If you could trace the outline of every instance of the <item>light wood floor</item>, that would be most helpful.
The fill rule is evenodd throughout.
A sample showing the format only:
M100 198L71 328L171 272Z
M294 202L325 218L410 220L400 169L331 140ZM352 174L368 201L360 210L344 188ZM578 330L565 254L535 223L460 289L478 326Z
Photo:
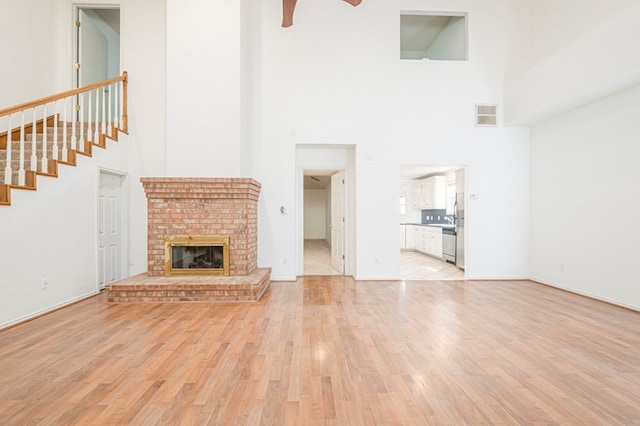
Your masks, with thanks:
M431 281L429 286L419 282L356 282L344 276L304 277L293 283L276 282L258 304L146 304L105 305L103 294L9 329L0 332L0 425L50 424L140 424L231 425L238 424L349 425L507 424L640 425L640 314L529 282Z

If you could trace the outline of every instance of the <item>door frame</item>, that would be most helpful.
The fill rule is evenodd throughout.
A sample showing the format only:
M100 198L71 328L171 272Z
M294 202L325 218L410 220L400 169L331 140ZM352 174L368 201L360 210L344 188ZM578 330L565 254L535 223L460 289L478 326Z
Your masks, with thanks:
M340 214L337 220L340 224L340 230L341 239L337 241L340 247L340 252L342 255L342 259L337 258L341 267L339 271L344 276L345 266L345 249L344 216L344 211L345 199L344 188L346 185L345 174L345 170L339 170L331 175L330 194L330 209L331 223L329 228L331 244L330 243L331 253L331 267L337 270L336 265L334 265L334 248L336 245L334 235L335 224L334 220L335 206L337 205L336 200L342 198L340 201ZM341 192L340 190L341 197L335 197L334 194L336 188L334 186L334 180L342 180L342 183L337 183L342 186Z
M95 220L94 231L95 239L95 263L96 267L95 286L96 293L100 291L100 268L99 239L98 235L99 229L99 200L101 192L101 183L102 175L105 174L120 177L120 191L121 199L119 220L121 224L120 247L120 264L119 273L122 280L130 275L130 248L128 242L130 238L130 224L129 220L130 202L130 192L129 187L130 178L127 173L117 170L102 167L98 167L97 172L95 206Z
M295 246L296 275L300 276L304 275L304 179L305 171L331 171L343 171L345 175L344 202L343 206L345 219L343 232L345 258L343 275L355 276L356 272L355 255L356 251L355 244L355 157L355 145L340 145L312 144L306 145L298 144L295 149L310 150L314 153L323 155L313 155L313 161L307 157L300 161L296 153L295 199L296 211L295 221L296 225Z
M71 76L71 87L79 88L78 73L75 66L78 58L78 52L80 48L76 23L79 12L82 9L116 9L120 10L120 23L122 29L122 5L118 2L113 2L109 1L101 2L98 0L91 3L73 3L71 9L71 16L70 23L68 26L70 33L69 40L71 40L70 62ZM122 60L123 56L122 49L122 33L119 34L118 53L118 63L119 73L122 73Z

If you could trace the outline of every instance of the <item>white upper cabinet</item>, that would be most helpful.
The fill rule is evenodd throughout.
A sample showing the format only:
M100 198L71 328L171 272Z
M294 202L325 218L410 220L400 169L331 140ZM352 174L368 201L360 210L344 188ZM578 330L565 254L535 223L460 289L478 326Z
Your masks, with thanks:
M447 191L446 176L434 176L420 181L420 195L419 202L421 210L428 209L446 209Z

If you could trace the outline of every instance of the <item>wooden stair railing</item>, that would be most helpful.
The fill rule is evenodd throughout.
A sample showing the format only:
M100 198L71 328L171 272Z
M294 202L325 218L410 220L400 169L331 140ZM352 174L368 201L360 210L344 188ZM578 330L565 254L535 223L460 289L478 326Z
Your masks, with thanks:
M0 110L0 206L11 204L11 189L35 190L37 175L57 177L58 164L75 165L77 154L92 156L92 146L105 148L107 138L117 141L119 132L128 133L128 75L126 71L120 76L15 106Z

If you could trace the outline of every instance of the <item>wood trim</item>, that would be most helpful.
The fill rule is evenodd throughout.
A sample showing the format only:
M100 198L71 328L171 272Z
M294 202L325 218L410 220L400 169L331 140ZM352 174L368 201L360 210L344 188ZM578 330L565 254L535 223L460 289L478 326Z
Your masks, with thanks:
M0 110L0 117L45 104L86 92L110 84L122 81L123 83L123 116L127 109L126 106L127 95L126 97L127 76L127 72L124 72L122 76L116 77L79 88L70 90L57 94L31 101L11 107Z
M124 71L122 77L123 86L123 90L122 107L123 105L122 114L122 128L123 132L128 134L128 72Z
M21 125L12 129L11 130L11 141L19 141L20 137ZM9 132L5 131L6 132L0 133L0 149L6 149L7 136ZM44 119L36 120L36 133L42 133L44 127L43 125ZM56 115L51 115L46 118L48 128L52 127L54 123ZM25 130L25 134L32 134L33 123L31 122L24 125Z
M8 185L3 184L1 185L0 186L0 206L8 206L11 204L10 189Z

